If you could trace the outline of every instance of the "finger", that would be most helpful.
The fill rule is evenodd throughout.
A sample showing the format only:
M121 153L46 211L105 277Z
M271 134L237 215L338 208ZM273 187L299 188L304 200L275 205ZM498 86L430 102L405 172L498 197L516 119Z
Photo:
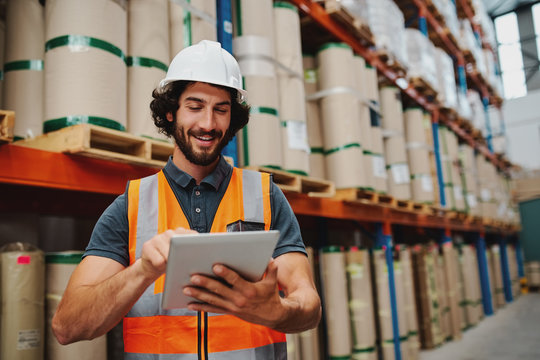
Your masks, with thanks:
M275 282L277 282L277 275L278 267L274 259L271 259L267 267L266 272L265 280Z
M195 299L200 302L204 303L217 308L225 308L231 304L222 298L222 297L211 292L206 289L192 286L187 286L181 291L186 295ZM196 305L201 305L196 302L190 303Z
M179 227L174 230L174 234L197 234L198 232L194 230L188 228L180 227Z
M212 269L215 274L223 279L234 288L235 287L240 287L246 284L248 282L242 278L238 273L227 267L221 264L215 264Z
M230 285L226 283L222 279L221 281L213 278L198 274L191 276L190 281L194 286L205 289L209 292L213 294L218 295L228 301L234 295L234 291L230 289Z

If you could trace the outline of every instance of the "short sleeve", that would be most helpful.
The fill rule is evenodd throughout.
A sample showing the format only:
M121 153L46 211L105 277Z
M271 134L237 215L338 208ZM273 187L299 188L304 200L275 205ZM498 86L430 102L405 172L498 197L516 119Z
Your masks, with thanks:
M129 264L129 227L127 213L127 194L125 193L115 199L103 213L97 222L93 230L90 240L83 257L91 255L105 257L112 259L127 267Z
M280 237L273 254L274 258L289 252L299 252L307 254L305 248L301 235L299 224L293 211L285 196L279 187L272 182L271 185L271 204L272 212L271 229L280 231Z

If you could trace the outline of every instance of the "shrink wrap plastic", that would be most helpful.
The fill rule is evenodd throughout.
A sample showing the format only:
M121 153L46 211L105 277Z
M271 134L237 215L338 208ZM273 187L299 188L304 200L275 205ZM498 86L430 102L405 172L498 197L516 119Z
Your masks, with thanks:
M435 46L434 51L436 67L436 75L438 79L439 88L438 99L443 106L451 109L458 110L457 88L456 84L454 66L452 58L443 50Z
M435 91L440 92L439 80L437 76L437 69L435 59L434 46L427 36L426 36L416 29L409 28L404 30L409 69L407 75L411 78L420 77L434 89Z

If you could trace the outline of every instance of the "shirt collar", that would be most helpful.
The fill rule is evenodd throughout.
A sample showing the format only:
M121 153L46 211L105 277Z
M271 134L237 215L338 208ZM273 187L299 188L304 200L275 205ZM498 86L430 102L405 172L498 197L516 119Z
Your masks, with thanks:
M227 176L232 170L232 166L228 164L221 155L218 164L214 170L214 171L204 178L201 183L205 183L211 186L216 190L218 190L220 185ZM171 179L180 186L186 189L191 183L195 184L195 180L192 176L180 169L174 164L172 160L172 156L170 156L168 161L164 168L164 170Z

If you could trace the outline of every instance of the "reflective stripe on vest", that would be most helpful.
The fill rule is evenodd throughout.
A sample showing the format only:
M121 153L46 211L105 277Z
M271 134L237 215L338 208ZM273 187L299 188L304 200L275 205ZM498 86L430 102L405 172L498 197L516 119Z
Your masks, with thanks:
M196 312L185 309L161 310L161 294L163 290L164 274L148 287L124 319L124 348L126 359L207 359L210 353L212 359L286 359L286 344L285 335L265 327L249 323L230 315ZM190 228L189 223L165 177L161 171L154 175L130 182L128 190L129 247L130 265L141 256L143 244L157 234L178 227ZM228 224L239 221L264 223L264 228L269 231L271 219L270 198L270 175L249 170L234 168L229 184L215 214L210 232L225 232Z

